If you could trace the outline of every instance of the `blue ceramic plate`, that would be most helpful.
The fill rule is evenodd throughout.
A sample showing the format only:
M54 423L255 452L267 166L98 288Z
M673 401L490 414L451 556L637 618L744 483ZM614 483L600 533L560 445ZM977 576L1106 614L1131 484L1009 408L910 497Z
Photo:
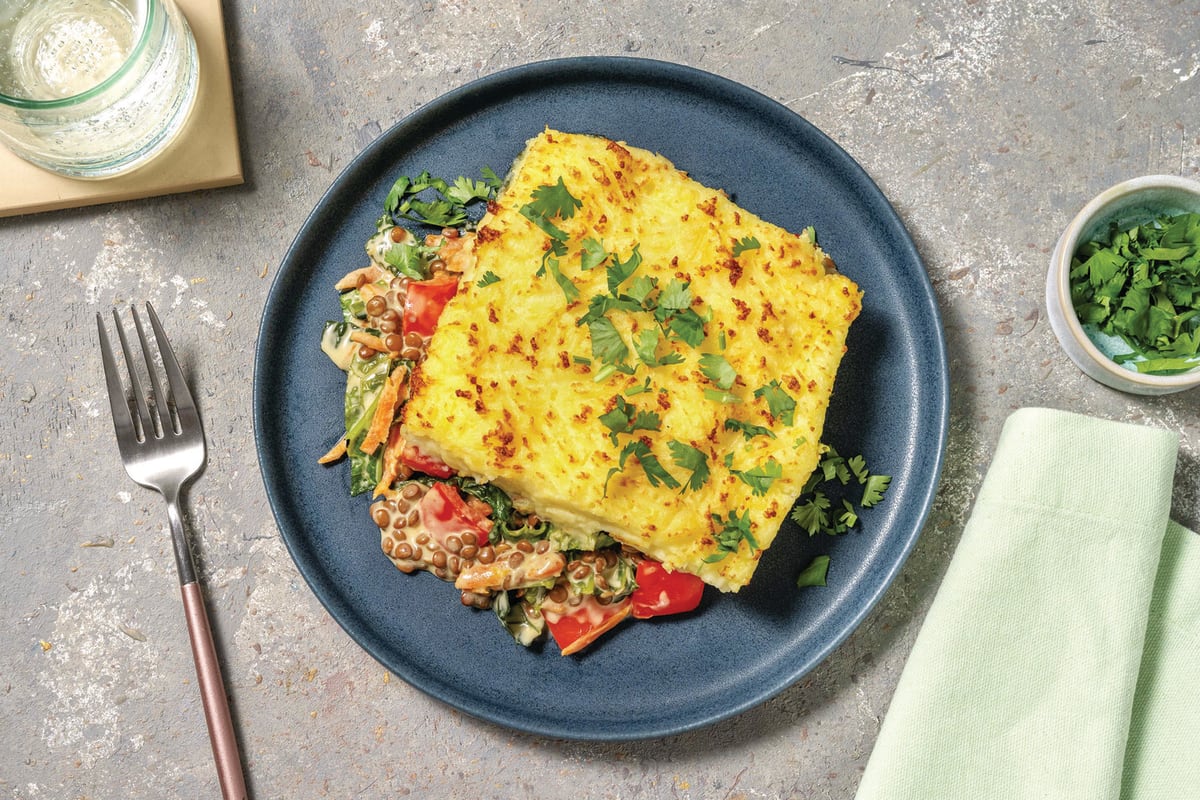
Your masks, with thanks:
M288 550L316 595L349 635L398 677L466 713L523 731L563 738L621 740L668 735L706 725L753 707L786 688L822 661L862 621L893 579L922 529L940 473L948 420L948 371L939 313L923 265L900 219L876 186L850 156L797 114L746 87L690 68L636 58L579 58L531 64L484 78L431 102L381 136L347 167L316 206L284 259L266 303L256 354L254 409L257 446L267 493ZM738 204L792 231L815 225L822 247L865 292L863 313L852 329L823 438L845 455L863 453L873 471L895 476L884 502L862 514L861 529L841 537L809 538L788 522L748 587L735 596L709 590L700 612L623 626L582 656L562 657L552 645L530 651L513 643L491 613L464 609L454 588L427 574L403 575L382 555L365 496L349 497L347 466L320 467L315 460L339 435L344 376L318 349L322 323L339 315L335 280L364 262L364 248L395 176L426 170L450 178L489 166L502 174L528 140L546 126L607 136L662 153L701 183L725 189ZM827 588L795 589L796 573L820 552L831 556Z

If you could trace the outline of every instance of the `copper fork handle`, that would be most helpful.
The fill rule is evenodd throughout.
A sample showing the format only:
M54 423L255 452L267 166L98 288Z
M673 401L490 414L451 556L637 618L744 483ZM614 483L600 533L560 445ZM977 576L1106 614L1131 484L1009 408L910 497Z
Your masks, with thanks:
M247 792L236 738L206 610L199 584L195 581L182 584L182 596L206 720L208 727L220 786L224 800L246 800Z

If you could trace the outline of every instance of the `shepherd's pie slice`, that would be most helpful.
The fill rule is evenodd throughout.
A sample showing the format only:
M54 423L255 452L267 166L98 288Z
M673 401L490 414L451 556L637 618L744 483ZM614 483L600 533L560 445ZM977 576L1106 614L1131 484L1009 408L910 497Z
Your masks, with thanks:
M806 234L793 234L738 207L721 192L698 184L660 155L603 138L548 130L528 143L478 228L475 261L441 317L424 361L414 374L402 428L407 441L462 473L505 489L517 504L568 530L586 534L600 530L672 568L693 573L725 592L745 586L816 465L825 414L850 325L860 311L861 294Z

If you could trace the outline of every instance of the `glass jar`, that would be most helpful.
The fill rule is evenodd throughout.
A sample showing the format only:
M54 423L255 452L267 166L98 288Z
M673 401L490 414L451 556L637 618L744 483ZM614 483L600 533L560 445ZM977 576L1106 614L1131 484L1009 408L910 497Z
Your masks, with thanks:
M184 127L195 100L199 78L196 45L186 20L172 0L0 0L0 141L23 159L52 171L77 178L103 178L125 173L145 164L168 145Z

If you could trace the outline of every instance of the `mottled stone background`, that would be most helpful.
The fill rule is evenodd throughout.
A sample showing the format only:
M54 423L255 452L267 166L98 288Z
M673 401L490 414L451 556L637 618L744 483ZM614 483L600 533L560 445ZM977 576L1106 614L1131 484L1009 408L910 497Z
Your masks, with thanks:
M255 798L375 797L852 798L908 651L956 544L1006 415L1020 406L1045 405L1176 430L1183 441L1174 503L1177 518L1196 526L1200 446L1196 393L1151 400L1119 394L1088 381L1061 353L1044 316L1046 260L1060 231L1090 196L1118 180L1146 173L1200 174L1200 12L1194 2L990 0L791 2L405 2L386 4L228 0L225 5L247 183L239 188L0 220L0 304L7 310L0 353L0 631L0 795L16 799L216 797L217 789L183 622L161 500L128 481L117 459L96 353L94 312L148 299L167 315L206 408L211 460L188 505ZM297 227L342 167L380 132L444 91L498 70L536 60L583 54L630 54L693 65L754 87L815 123L861 163L895 205L919 246L943 310L954 387L948 460L936 506L916 550L884 600L845 644L799 684L758 708L714 727L663 740L625 744L563 743L511 732L458 714L391 677L342 632L303 583L278 536L257 471L251 419L251 355L266 292Z

